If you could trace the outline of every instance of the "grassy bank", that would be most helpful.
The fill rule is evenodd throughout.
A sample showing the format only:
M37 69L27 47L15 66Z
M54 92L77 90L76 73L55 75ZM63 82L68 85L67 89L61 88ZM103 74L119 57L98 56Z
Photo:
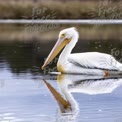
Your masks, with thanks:
M101 19L122 19L122 3L120 2L107 2L107 0L105 1L99 2L101 1L94 2L96 1L86 1L88 2L82 1L69 1L65 2L59 1L39 1L35 2L31 0L26 1L22 0L11 0L7 1L0 1L0 19L10 19L8 18L15 19L25 19L23 18L30 19L68 19L66 18L73 19L94 19L92 18Z

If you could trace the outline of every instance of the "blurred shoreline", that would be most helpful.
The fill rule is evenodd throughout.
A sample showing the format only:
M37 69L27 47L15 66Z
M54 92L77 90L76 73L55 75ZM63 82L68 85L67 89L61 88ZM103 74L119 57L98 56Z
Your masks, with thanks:
M74 24L62 25L56 24L58 25L53 25L39 24L26 24L20 25L4 24L2 25L1 23L0 28L0 42L5 42L20 41L24 41L28 42L29 41L38 40L44 43L55 41L57 40L59 32L63 29L70 27L76 27L78 31L80 36L80 40L86 40L84 41L91 40L115 40L122 41L122 25L86 25Z
M0 19L41 19L45 20L52 19L122 19L122 6L121 1L117 0L111 0L113 1L105 0L86 0L88 1L82 0L75 0L77 1L69 0L60 0L62 1L54 0L44 0L46 1L40 0L1 0L0 3ZM15 24L0 24L0 42L24 41L29 42L27 41L39 40L39 41L44 43L57 40L58 34L61 30L73 26L77 28L80 36L80 40L115 40L122 41L122 34L121 36L122 30L122 25L100 25L96 24L92 25L68 24L67 25L57 24L21 24L23 25Z

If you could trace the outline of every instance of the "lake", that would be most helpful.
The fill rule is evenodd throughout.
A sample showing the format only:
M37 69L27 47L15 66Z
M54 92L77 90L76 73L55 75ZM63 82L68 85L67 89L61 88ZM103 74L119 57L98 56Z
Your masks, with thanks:
M116 77L104 78L96 76L72 75L67 75L47 74L50 68L50 72L57 71L55 66L58 59L57 58L50 64L46 70L42 71L41 68L46 57L47 57L55 42L55 40L50 42L49 41L45 43L43 41L36 39L29 41L17 40L9 41L9 36L7 40L1 40L0 45L0 122L50 122L94 122L122 122L122 77ZM80 38L78 43L73 51L74 52L84 52L97 51L111 54L118 60L122 63L122 42L121 38L115 35L113 36L117 37L112 40L100 39L93 40ZM63 100L68 104L68 107L63 106L61 100ZM54 94L61 94L57 97L61 99L60 100L56 100ZM51 88L55 89L52 94Z

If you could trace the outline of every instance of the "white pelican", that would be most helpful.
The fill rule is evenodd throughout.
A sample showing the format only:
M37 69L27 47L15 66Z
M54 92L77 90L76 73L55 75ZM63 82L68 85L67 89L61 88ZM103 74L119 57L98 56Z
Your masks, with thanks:
M69 28L62 30L59 34L58 40L54 47L47 58L43 66L42 65L42 69L50 63L57 55L62 49L64 47L65 47L59 57L58 64L57 62L57 67L58 71L65 74L66 73L79 74L83 74L98 75L107 76L110 74L122 73L122 64L117 61L116 61L114 57L108 54L96 52L77 53L71 54L72 49L73 49L77 42L79 37L79 35L76 29L77 28L72 27L70 28Z

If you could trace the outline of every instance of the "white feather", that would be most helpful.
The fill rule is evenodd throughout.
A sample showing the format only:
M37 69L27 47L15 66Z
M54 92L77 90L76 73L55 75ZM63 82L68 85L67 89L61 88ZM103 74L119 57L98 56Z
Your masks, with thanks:
M112 70L117 72L122 71L122 64L117 61L116 61L114 57L108 54L101 53L97 52L93 52L79 53L71 54L72 49L73 49L77 42L79 37L79 35L75 28L73 27L74 28L69 28L61 31L59 35L60 38L60 34L64 33L66 34L66 38L72 38L72 39L66 46L62 52L59 58L58 63L59 64L64 68L66 74L67 73L72 73L89 74L94 75L98 74L101 75L105 75L105 70Z

